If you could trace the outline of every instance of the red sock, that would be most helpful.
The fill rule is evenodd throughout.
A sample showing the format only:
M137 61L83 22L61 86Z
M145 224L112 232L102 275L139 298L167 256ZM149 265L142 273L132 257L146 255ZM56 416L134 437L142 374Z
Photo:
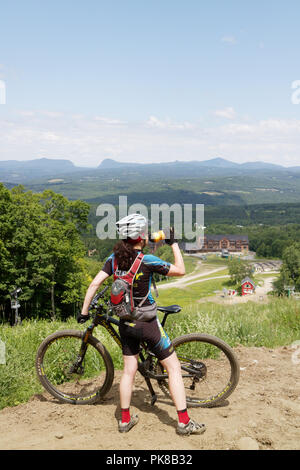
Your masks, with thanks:
M125 421L127 424L130 420L130 413L129 408L125 409L121 409L122 417L121 419L123 424Z
M188 423L190 419L187 412L187 409L183 409L185 410L177 410L178 418L180 423L188 424L186 423Z

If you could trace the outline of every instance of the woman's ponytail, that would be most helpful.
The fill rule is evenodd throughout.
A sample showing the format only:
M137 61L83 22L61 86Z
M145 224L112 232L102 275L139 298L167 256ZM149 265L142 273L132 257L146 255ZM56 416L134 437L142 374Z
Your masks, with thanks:
M121 271L128 271L133 263L137 255L136 251L133 247L132 243L130 243L125 240L119 240L114 247L113 251L116 257L118 268Z

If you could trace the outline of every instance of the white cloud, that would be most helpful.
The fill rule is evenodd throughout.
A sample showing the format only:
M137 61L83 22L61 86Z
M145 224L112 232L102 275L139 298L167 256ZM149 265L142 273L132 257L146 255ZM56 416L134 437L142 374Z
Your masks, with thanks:
M188 129L192 129L196 126L195 125L189 122L185 122L181 123L172 122L169 118L163 121L154 116L150 116L148 120L146 121L145 126L151 128L168 129L181 130Z
M94 118L96 122L97 121L98 121L104 124L111 125L120 125L127 124L125 123L127 122L116 119L113 119L101 116L97 116Z
M293 135L298 138L300 135L300 120L280 120L271 118L266 120L261 120L255 123L250 124L238 123L233 123L221 126L220 130L225 134L231 134L237 136L243 136L246 134L253 134L257 137L271 137L277 140L280 136L284 137L287 133L290 137Z
M41 111L41 115L42 113L43 115L51 118L55 118L55 119L63 116L63 113L59 112L45 111Z
M25 117L33 117L35 114L36 113L32 111L28 111L24 110L25 111L19 111L16 113L20 116Z
M236 117L236 113L234 109L232 107L228 107L222 110L217 110L213 113L218 117L220 117L228 119L233 119Z
M227 35L229 36L223 36L221 39L221 41L228 44L233 45L237 43L237 41L235 37L231 35Z
M135 161L146 162L203 160L220 156L235 162L258 161L266 161L287 165L300 165L300 120L285 120L273 118L255 121L248 118L247 122L241 119L216 125L205 125L205 120L200 123L180 122L169 119L161 119L152 115L147 120L139 122L125 122L121 120L102 117L98 119L81 115L62 115L56 120L46 112L38 113L28 111L20 112L0 118L0 136L1 160L16 159L26 160L43 157L69 159L79 166L97 166L105 158L114 158L120 161ZM232 111L227 114L233 115Z

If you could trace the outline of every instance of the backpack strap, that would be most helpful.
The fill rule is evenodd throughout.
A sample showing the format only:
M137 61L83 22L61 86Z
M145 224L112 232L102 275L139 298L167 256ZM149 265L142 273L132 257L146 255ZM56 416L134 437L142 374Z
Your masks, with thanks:
M125 278L128 283L131 284L130 289L131 305L132 311L134 307L133 288L133 282L137 272L141 264L144 257L144 255L141 251L137 256L131 267L125 276L116 276L117 265L117 261L115 256L113 262L113 268L114 278L117 279L118 277L123 278ZM143 298L142 299L138 305L138 308L142 306L146 300L148 296L151 291L151 286L145 297ZM156 296L157 297L158 297L158 293L156 285L154 279L152 279L152 284L154 288Z
M118 276L116 275L117 267L117 262L116 257L114 257L113 264L113 272L115 280L117 277L124 278L130 282L132 282L139 268L144 257L144 253L139 253L136 258L129 270L126 274L122 276Z
M131 308L132 312L134 310L134 306L133 289L133 282L137 272L141 264L144 257L143 253L139 253L129 271L127 274L127 280L129 276L129 278L131 286L130 287L130 292Z
M113 263L112 261L113 271L114 279L116 279L116 277L117 277L115 273L116 273L117 267L117 262L116 257L114 254Z
M143 253L139 253L139 254L136 258L129 271L127 274L127 278L128 277L133 281L140 266L144 257L144 255Z
M124 276L116 276L117 264L116 256L114 259L114 281L118 278L126 280L130 286L130 294L131 306L132 312L134 308L133 289L133 285L134 279L144 257L144 255L141 251L137 256L129 270Z

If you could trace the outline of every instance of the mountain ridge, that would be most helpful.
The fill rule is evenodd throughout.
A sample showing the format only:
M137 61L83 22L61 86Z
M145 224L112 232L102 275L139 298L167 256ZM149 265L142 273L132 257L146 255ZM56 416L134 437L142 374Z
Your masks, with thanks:
M48 169L46 168L53 169L58 165L62 167L70 169L71 168L77 168L72 161L67 159L51 159L43 157L43 158L27 160L8 160L0 161L0 169L6 169L10 168L14 169L29 168L41 168Z
M300 178L300 166L290 168L265 162L257 162L235 163L220 157L207 160L178 161L154 163L135 163L121 162L111 159L104 159L98 167L79 167L69 160L65 159L54 159L44 158L33 160L21 161L13 160L0 162L0 182L12 184L35 184L46 185L73 184L82 186L89 185L91 181L114 181L118 180L132 184L141 180L145 181L156 180L163 182L176 179L205 179L210 181L215 178L225 179L230 177L234 180L242 178L257 178L262 177L266 179L262 187L258 184L258 190L265 188L265 183L269 189L271 183L274 192L278 190L278 184L281 178L286 178L289 187L289 181L296 183ZM235 189L244 190L244 187Z
M105 169L103 170L124 167L155 167L162 166L173 167L192 165L207 167L233 169L261 169L259 168L267 169L298 170L300 170L300 165L296 166L286 167L282 165L260 161L237 163L220 157L204 160L190 160L188 161L178 160L167 162L144 163L122 162L110 158L106 158L96 167L84 167L74 164L71 160L65 159L48 158L44 157L43 158L26 160L6 160L0 161L0 170L14 170L31 168L35 169L43 169L51 171L54 169L59 170L80 170Z
M119 162L110 158L105 159L98 165L97 169L107 169L119 167L134 166L159 166L157 165L166 166L164 165L173 166L193 164L200 166L209 166L221 168L235 168L256 169L263 168L290 170L300 170L300 166L286 167L282 165L272 163L256 161L254 162L249 162L237 163L220 157L210 159L206 160L196 160L184 161L178 160L170 162L146 163Z

